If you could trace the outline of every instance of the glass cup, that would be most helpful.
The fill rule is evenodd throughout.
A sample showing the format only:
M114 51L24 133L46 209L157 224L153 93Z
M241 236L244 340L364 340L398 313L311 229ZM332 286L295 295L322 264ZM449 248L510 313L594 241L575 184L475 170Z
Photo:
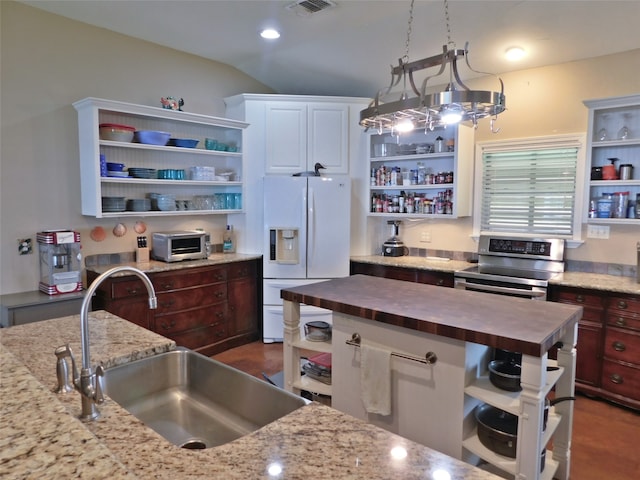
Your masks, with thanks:
M218 143L216 139L210 138L205 138L205 149L210 150L216 150L217 148Z
M242 208L242 194L240 193L235 193L234 196L234 209L241 210Z

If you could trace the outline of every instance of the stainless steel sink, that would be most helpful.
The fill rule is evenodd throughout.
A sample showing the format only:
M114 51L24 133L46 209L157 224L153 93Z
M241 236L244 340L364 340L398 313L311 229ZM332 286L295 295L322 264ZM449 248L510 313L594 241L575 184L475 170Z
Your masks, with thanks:
M305 399L281 389L259 379L188 349L180 348L175 350L107 369L104 376L104 390L108 396L155 431L174 444L186 448L208 448L226 443L250 433L308 403Z

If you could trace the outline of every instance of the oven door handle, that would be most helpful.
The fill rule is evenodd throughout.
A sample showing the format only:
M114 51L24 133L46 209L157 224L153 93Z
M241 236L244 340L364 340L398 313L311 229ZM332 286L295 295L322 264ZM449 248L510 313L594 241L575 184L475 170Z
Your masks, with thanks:
M546 292L533 286L531 290L490 285L471 283L464 280L455 280L455 288L463 289L467 289L467 287L474 290L492 292L513 294L524 297L536 298L545 296Z

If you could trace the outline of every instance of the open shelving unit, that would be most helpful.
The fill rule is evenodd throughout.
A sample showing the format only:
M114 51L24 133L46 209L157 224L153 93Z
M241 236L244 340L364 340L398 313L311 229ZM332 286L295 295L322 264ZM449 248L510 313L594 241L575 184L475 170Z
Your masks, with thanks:
M191 200L199 196L209 196L219 194L243 194L243 140L246 123L222 118L95 98L86 98L73 104L78 113L82 208L82 214L99 218L104 217L192 215L239 213L243 211L242 207L212 209L194 208L158 211L102 211L102 197L123 197L127 199L142 199L153 193L176 196L176 200ZM100 154L105 155L107 162L122 163L129 167L185 170L187 179L190 167L206 166L215 168L217 173L231 173L231 181L171 180L154 178L102 177L100 170ZM199 140L198 148L188 148L101 140L98 126L103 123L131 125L138 130L156 130L170 132L172 138L191 138ZM223 143L233 144L237 151L208 150L204 148L205 138L213 138Z

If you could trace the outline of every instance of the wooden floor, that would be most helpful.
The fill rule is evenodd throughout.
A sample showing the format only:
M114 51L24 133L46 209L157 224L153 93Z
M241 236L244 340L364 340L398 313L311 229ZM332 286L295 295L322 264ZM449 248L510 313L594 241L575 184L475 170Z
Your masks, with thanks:
M640 413L602 401L579 395L575 402L571 470L571 480L640 480ZM212 357L262 379L263 372L269 376L282 371L282 343L264 344L260 342L255 342L219 354Z

